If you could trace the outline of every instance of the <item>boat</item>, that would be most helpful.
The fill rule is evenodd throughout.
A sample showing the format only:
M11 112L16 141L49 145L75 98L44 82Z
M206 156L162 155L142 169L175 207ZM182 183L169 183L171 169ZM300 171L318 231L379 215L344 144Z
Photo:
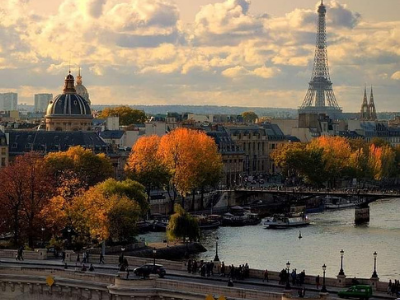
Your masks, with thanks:
M260 223L261 219L257 213L246 212L243 216L244 221L245 225L258 225Z
M308 226L310 223L310 221L306 214L301 213L299 214L279 214L275 215L271 218L266 218L263 225L264 225L266 229L284 229L288 228L297 227Z
M329 210L351 208L356 206L362 203L360 200L352 198L347 199L347 198L337 196L333 196L327 195L324 199L324 205L325 209Z
M136 222L136 227L139 233L145 233L149 231L151 231L153 224L154 223L150 222L143 220L144 221L140 221Z
M215 215L206 216L202 215L198 216L196 216L197 221L198 219L199 228L202 230L214 229L218 228L221 224L220 220L215 217Z
M222 221L222 225L225 226L232 226L236 227L240 226L244 226L245 224L243 216L237 216L230 213L225 213L223 216Z

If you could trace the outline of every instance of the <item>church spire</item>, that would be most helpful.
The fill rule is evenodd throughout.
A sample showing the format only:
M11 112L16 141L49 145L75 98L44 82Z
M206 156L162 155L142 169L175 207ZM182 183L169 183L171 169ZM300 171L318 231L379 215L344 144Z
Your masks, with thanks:
M367 98L367 94L366 85L364 91L364 96L361 108L360 117L361 120L369 120L370 118L370 111Z
M375 121L377 118L376 110L374 102L373 89L371 84L370 102L369 103L370 119L371 120Z

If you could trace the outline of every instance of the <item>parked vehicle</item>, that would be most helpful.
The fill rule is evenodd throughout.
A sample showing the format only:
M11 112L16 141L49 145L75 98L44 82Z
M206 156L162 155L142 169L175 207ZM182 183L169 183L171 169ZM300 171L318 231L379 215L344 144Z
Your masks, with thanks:
M160 278L162 278L166 275L166 271L163 266L159 264L154 264L148 263L140 267L138 267L134 269L134 273L136 276L140 276L147 277L151 274L155 274L159 275Z
M341 298L353 298L364 299L368 299L373 296L372 295L372 287L368 285L354 285L356 286L351 286L351 287L344 291L339 291L337 295Z

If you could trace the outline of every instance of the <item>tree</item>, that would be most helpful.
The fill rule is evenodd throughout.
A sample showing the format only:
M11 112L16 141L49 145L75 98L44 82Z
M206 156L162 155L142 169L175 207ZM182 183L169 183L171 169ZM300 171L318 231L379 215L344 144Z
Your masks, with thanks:
M148 199L150 199L150 190L156 188L160 188L168 184L169 176L168 171L157 154L159 145L161 138L155 135L152 136L139 138L135 144L131 152L126 165L125 170L128 176L144 185L146 188Z
M171 216L167 228L167 236L169 240L174 240L180 238L185 241L187 237L191 241L196 240L200 235L200 231L199 227L198 222L195 218L185 211L179 204L175 204L174 209L175 213Z
M64 172L71 172L75 173L77 177L89 187L94 185L112 176L113 174L113 168L110 159L104 154L95 154L92 150L84 148L80 146L69 147L68 151L50 153L46 155L45 160L47 166L56 179L57 183L61 181L57 178Z
M177 128L161 138L157 154L165 168L168 170L170 178L170 185L174 193L173 200L174 202L178 192L184 198L191 190L198 188L204 189L208 185L218 183L222 170L222 160L214 140L203 132L184 128Z
M48 173L42 158L36 153L32 152L17 157L13 164L1 170L0 175L0 201L2 208L2 212L3 228L8 230L14 233L14 245L18 245L22 243L24 237L26 237L30 247L34 247L34 241L40 234L40 230L43 225L43 220L40 213L42 208L46 206L53 193L52 177Z
M249 123L256 123L254 122L258 119L258 115L256 114L252 111L246 111L248 112L244 112L241 114L244 120L244 122Z
M330 182L332 186L335 186L337 178L342 178L348 166L351 149L348 140L342 137L334 137L322 136L318 138L313 140L307 145L307 149L323 149L323 158L325 165L325 173L329 182Z
M130 108L129 106L120 106L116 107L108 107L103 110L98 117L102 118L106 118L110 116L118 116L120 125L127 126L133 124L143 124L146 120L146 116L144 112L140 110Z

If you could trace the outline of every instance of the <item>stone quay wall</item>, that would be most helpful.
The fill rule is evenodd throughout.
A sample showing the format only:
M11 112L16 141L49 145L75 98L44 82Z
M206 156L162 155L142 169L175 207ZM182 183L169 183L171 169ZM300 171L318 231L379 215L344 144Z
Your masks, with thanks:
M338 275L336 278L328 277L326 279L326 285L334 287L344 287L351 286L353 278ZM183 271L187 269L186 262L160 259L156 259L156 263L161 264L168 270ZM367 284L372 285L375 290L385 292L387 291L388 282L383 282L378 279L370 278L356 278L362 284ZM47 253L46 249L38 249L34 251L24 251L24 259L41 260L47 259ZM142 265L146 263L153 263L153 258L148 258L129 256L123 256L127 259L130 266L135 266ZM68 265L75 265L78 254L70 250L66 250L66 261ZM105 255L104 258L105 264L110 264L118 266L119 262L119 255ZM0 250L0 258L15 258L17 254L17 250ZM255 278L263 278L264 270L254 269L250 269L250 277ZM100 255L96 254L89 254L89 263L99 263L99 259ZM279 280L279 272L268 270L270 280ZM312 275L306 275L305 280L305 284L315 284L316 277ZM220 267L219 263L216 263L214 272L219 273ZM320 278L320 284L322 284L322 275ZM82 254L80 257L80 261L82 261ZM229 272L229 267L227 267L227 272ZM229 266L228 262L226 265Z
M215 298L222 296L234 300L244 299L265 300L282 300L283 294L264 291L248 290L240 288L224 287L193 282L187 282L179 280L163 279L156 277L152 277L149 279L131 279L127 280L108 274L91 274L78 271L35 269L33 268L0 268L0 299L5 300L67 300L77 299L84 300L88 299L97 300L101 300L105 299L112 300L126 300L130 299L145 300L161 299L168 300L178 300L182 299L193 300L200 300L204 299L206 295L211 295ZM55 281L51 284L45 281L50 277Z

